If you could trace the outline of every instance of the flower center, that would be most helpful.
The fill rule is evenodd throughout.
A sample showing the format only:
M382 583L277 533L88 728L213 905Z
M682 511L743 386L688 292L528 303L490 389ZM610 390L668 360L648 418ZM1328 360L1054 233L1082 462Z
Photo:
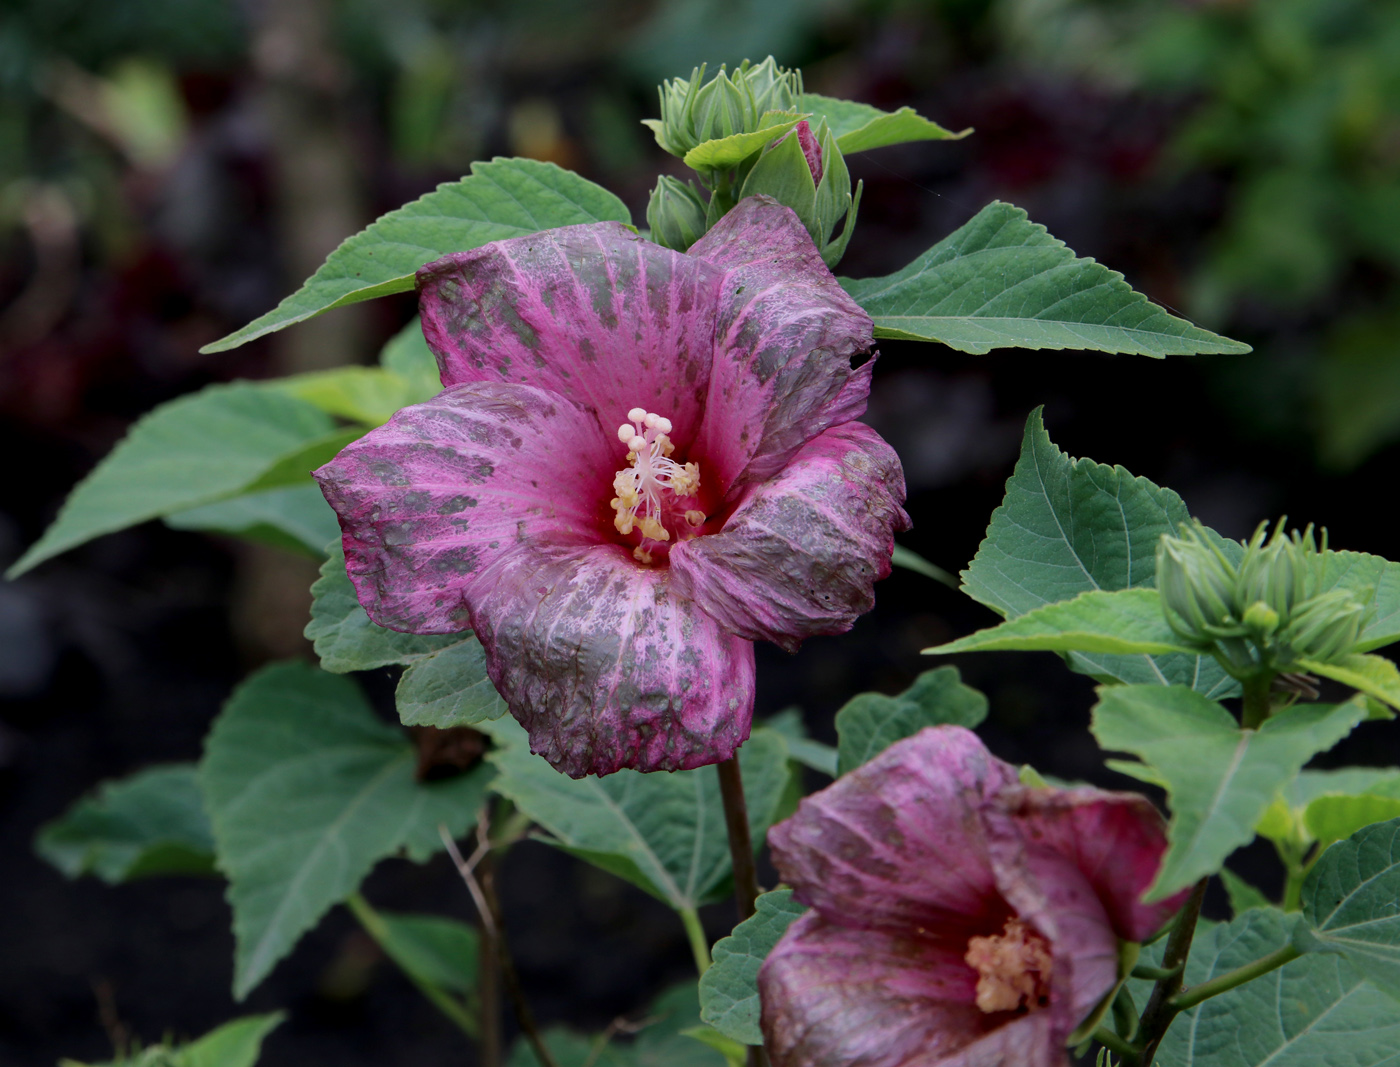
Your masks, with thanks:
M646 564L653 560L645 541L668 542L672 536L663 521L680 500L695 495L700 483L700 470L695 462L680 464L670 458L675 446L667 436L673 428L670 419L635 406L626 414L630 421L618 427L618 438L629 450L626 457L630 465L616 473L614 484L615 497L609 503L616 513L614 524L618 532L625 536L639 529L644 542L633 549L633 557ZM682 517L694 529L703 524L705 516L701 510L687 509Z
M1033 1010L1046 1004L1049 996L1049 983L1053 961L1049 945L1043 937L1018 919L1009 918L1001 935L971 937L964 960L980 974L976 988L976 1005L984 1012L1012 1011L1024 1007Z

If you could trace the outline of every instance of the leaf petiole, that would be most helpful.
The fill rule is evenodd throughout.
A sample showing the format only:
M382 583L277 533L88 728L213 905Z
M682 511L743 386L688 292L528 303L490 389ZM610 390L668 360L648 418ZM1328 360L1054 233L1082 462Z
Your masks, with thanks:
M1302 953L1291 945L1286 945L1277 951L1225 974L1184 991L1170 998L1168 1003L1177 1012L1187 1010L1212 997L1237 987L1280 967L1298 958Z

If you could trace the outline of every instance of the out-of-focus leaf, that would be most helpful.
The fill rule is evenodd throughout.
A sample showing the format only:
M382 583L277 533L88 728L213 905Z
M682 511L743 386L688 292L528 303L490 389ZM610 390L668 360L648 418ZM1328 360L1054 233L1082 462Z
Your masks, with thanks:
M959 139L971 133L970 128L954 133L919 115L912 108L902 107L892 113L862 103L815 94L804 94L797 102L799 112L811 113L811 125L824 118L836 138L838 148L846 155L875 148L916 141Z
M164 522L174 529L213 531L258 541L320 559L325 558L325 546L340 533L335 514L315 484L307 484L257 492L166 515Z
M987 714L987 699L982 693L962 683L956 667L942 667L923 672L907 690L893 697L877 693L861 693L845 704L836 715L838 738L838 774L844 774L870 760L892 744L929 726L951 724L972 728L980 724Z

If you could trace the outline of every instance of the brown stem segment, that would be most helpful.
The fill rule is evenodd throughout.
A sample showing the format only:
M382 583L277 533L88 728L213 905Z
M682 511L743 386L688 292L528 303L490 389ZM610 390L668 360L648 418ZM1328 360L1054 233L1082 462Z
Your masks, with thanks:
M718 772L732 862L735 898L740 922L755 914L755 903L758 893L757 876L741 773L737 755L716 765Z
M481 949L478 959L478 1000L480 1012L480 1029L479 1050L482 1067L502 1067L503 1053L500 958L501 952L494 922L483 920L480 927ZM494 856L487 852L478 862L477 869L482 882L494 882Z
M543 1040L527 1000L506 941L501 907L495 887L494 870L487 870L479 880L482 893L492 918L501 974L506 992L510 999L522 1031L543 1067L558 1067L557 1062Z
M1209 878L1205 878L1198 882L1181 910L1168 938L1162 961L1162 966L1175 972L1170 976L1159 980L1154 988L1141 1018L1139 1033L1143 1048L1138 1061L1138 1067L1151 1067L1159 1044L1178 1011L1171 1001L1183 984L1185 962L1188 956Z

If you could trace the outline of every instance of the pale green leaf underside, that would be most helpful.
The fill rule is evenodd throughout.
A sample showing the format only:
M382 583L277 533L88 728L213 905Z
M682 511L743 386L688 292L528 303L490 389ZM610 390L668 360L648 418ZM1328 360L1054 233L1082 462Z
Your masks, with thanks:
M1400 708L1400 671L1392 661L1382 656L1353 654L1333 662L1301 660L1298 665L1304 670L1352 687L1393 707Z
M235 496L260 482L272 468L304 453L307 447L337 433L330 417L311 404L246 382L210 387L160 407L143 417L126 436L69 495L55 521L8 572L10 578L88 540L147 520Z
M1350 837L1366 826L1400 817L1400 797L1364 794L1359 796L1321 796L1307 806L1303 816L1304 826L1313 840L1330 843Z
M685 164L695 170L725 170L736 166L771 142L776 140L794 128L801 119L801 115L791 112L783 113L771 112L763 116L761 129L706 141L689 150L684 157Z
M1166 621L1156 589L1136 588L1110 591L1096 590L1083 593L1072 599L1040 607L997 626L941 646L923 650L925 654L948 654L973 651L1075 651L1130 655L1135 654L1155 655L1177 652L1195 656L1195 651L1181 643Z
M838 751L837 774L844 774L867 762L896 742L931 726L952 724L974 729L985 719L988 708L987 699L982 693L962 683L956 667L942 667L923 672L907 690L895 696L864 692L849 700L837 713Z
M204 354L227 350L330 309L389 294L413 289L417 268L450 253L464 251L492 242L562 226L606 221L631 222L626 206L609 191L553 164L526 159L499 158L472 164L472 175L439 186L437 190L385 215L364 230L344 241L306 282L271 311L233 333L201 349Z
M165 515L164 522L173 529L218 532L265 543L307 555L319 560L325 559L325 545L340 534L336 515L314 483L304 485L265 490Z
M759 895L756 902L756 913L736 926L730 935L713 946L713 965L702 977L699 983L701 1018L723 1034L746 1045L762 1045L763 1038L759 1025L760 1006L757 985L758 971L779 939L795 919L808 909L794 900L790 889L780 889Z
M1090 728L1103 749L1133 753L1145 762L1166 784L1172 813L1169 848L1146 899L1161 899L1220 869L1228 855L1254 838L1256 825L1273 799L1314 755L1331 748L1359 723L1366 713L1361 703L1298 706L1275 714L1257 730L1241 730L1234 718L1217 703L1182 686L1102 687Z
M1021 455L975 557L961 576L964 592L1009 619L1090 591L1155 586L1155 551L1162 533L1174 533L1190 519L1188 508L1177 494L1123 468L1069 457L1050 440L1039 408L1028 417ZM1232 695L1239 688L1211 656L1181 654L1139 655L1071 652L1069 664L1082 673L1127 684L1183 684L1216 699Z
M644 774L626 769L604 777L573 779L560 774L523 745L507 743L488 758L501 771L493 786L551 835L548 842L620 876L676 908L694 908L722 896L731 868L718 777L712 767L669 773ZM758 728L739 751L753 842L760 843L776 813L788 781L788 753L782 736Z
M350 895L379 860L402 850L420 860L440 849L439 823L458 836L473 822L492 772L485 766L444 781L421 784L415 780L416 752L404 734L378 720L354 683L296 662L267 666L244 682L229 700L208 737L199 776L218 848L219 868L228 876L236 942L234 993L241 1000L330 908Z
M193 764L152 767L122 780L105 782L94 796L79 800L64 815L42 827L35 840L36 851L70 878L92 873L107 883L119 883L141 876L214 872L214 842L204 811Z
M1301 947L1341 953L1365 976L1394 997L1400 998L1400 849L1400 818L1368 827L1327 849L1308 875L1303 888L1303 913L1312 934L1296 942Z
M1400 1055L1400 1006L1368 983L1339 956L1307 956L1207 1001L1176 1018L1156 1054L1158 1067L1393 1067ZM1252 908L1231 922L1197 934L1187 965L1185 983L1192 987L1263 957L1287 945L1295 917L1271 908Z
M867 104L815 94L804 94L798 101L798 110L811 114L810 122L815 127L819 119L825 119L837 142L837 147L846 155L862 151L903 143L932 140L960 139L972 132L970 128L955 133L917 114L911 107L901 107L892 114Z
M1074 253L1013 205L995 202L897 273L882 278L842 279L842 285L875 321L875 336L941 342L961 351L980 354L999 347L1090 350L1151 356L1248 352L1249 346L1219 336L1171 315L1130 288L1119 273Z

